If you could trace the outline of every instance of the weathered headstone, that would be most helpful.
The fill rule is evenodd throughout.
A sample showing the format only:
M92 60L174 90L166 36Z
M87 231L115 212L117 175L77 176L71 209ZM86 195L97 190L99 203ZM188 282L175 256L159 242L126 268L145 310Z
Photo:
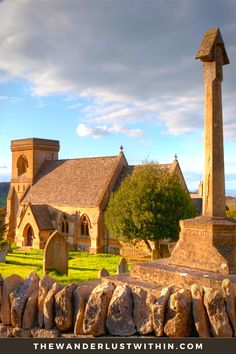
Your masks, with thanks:
M56 270L63 274L68 274L68 246L66 241L63 235L57 231L55 231L50 237L47 242L44 250L43 267L43 273L45 274L52 270Z
M117 274L121 274L126 273L129 271L128 268L128 264L125 258L123 257L122 257L119 262L117 268Z
M8 244L4 246L3 246L0 251L0 262L5 263L6 261L6 256L9 250L9 246Z
M106 277L110 276L109 272L104 268L102 268L98 273L98 279L105 277Z

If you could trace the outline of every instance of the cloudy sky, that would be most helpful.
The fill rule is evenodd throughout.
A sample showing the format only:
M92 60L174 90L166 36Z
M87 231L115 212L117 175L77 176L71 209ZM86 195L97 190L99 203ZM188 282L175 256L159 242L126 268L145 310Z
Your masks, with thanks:
M202 177L204 97L202 63L194 58L204 33L209 28L220 27L231 64L224 67L223 97L226 177L227 190L236 189L236 1L193 0L137 1L23 0L0 0L0 115L1 119L0 140L0 181L9 180L11 168L10 141L17 138L36 137L58 139L61 143L60 158L108 155L116 155L122 143L129 164L136 164L148 158L163 163L171 162L176 152L190 190L194 190Z

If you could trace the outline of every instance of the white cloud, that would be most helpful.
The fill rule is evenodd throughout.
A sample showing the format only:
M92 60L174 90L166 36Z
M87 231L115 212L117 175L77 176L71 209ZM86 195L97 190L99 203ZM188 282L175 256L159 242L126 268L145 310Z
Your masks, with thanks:
M8 97L6 96L0 96L0 101L3 101L8 99Z
M79 129L85 134L89 132L84 128L96 130L91 135L98 135L116 133L115 125L122 125L121 133L138 135L142 133L132 128L129 124L138 125L148 122L165 125L164 133L175 134L184 134L202 127L203 111L203 93L202 64L194 61L194 55L207 28L220 25L231 63L225 70L223 91L226 97L232 97L227 101L235 112L235 83L236 59L235 14L231 1L218 1L212 12L211 2L191 2L187 1L167 2L103 2L59 1L56 6L54 1L8 1L1 3L0 20L1 25L0 42L0 81L16 79L22 79L30 85L32 94L36 96L62 95L91 101L82 112L85 126ZM225 115L225 132L230 136L236 127L229 115ZM68 108L82 108L71 104Z
M133 137L141 137L145 134L144 133L141 129L131 129L126 128L121 125L116 124L110 127L106 125L92 127L87 125L83 123L82 123L78 125L76 130L77 134L81 137L91 136L95 138L98 138L104 136L109 135L112 133L121 133L128 136Z

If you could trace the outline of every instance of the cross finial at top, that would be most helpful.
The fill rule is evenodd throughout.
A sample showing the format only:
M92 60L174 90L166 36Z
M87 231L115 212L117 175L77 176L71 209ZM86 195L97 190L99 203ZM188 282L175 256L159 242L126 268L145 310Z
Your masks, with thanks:
M178 159L178 157L176 153L175 153L174 157L174 161L177 161Z
M121 144L120 149L120 153L123 153L124 148Z

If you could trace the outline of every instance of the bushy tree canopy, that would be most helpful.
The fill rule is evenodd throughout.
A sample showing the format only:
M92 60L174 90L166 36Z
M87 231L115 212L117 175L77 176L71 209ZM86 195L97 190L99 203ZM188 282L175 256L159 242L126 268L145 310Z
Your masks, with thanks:
M1 249L1 248L8 244L7 241L4 240L4 232L6 231L5 218L5 210L4 208L0 208L0 251Z
M133 174L125 178L118 190L111 195L105 214L105 222L111 237L126 242L135 239L157 241L166 237L176 240L180 231L179 224L179 220L189 218L196 216L196 210L191 200L189 195L182 186L179 179L176 175L168 173L155 164L150 163L135 168Z

